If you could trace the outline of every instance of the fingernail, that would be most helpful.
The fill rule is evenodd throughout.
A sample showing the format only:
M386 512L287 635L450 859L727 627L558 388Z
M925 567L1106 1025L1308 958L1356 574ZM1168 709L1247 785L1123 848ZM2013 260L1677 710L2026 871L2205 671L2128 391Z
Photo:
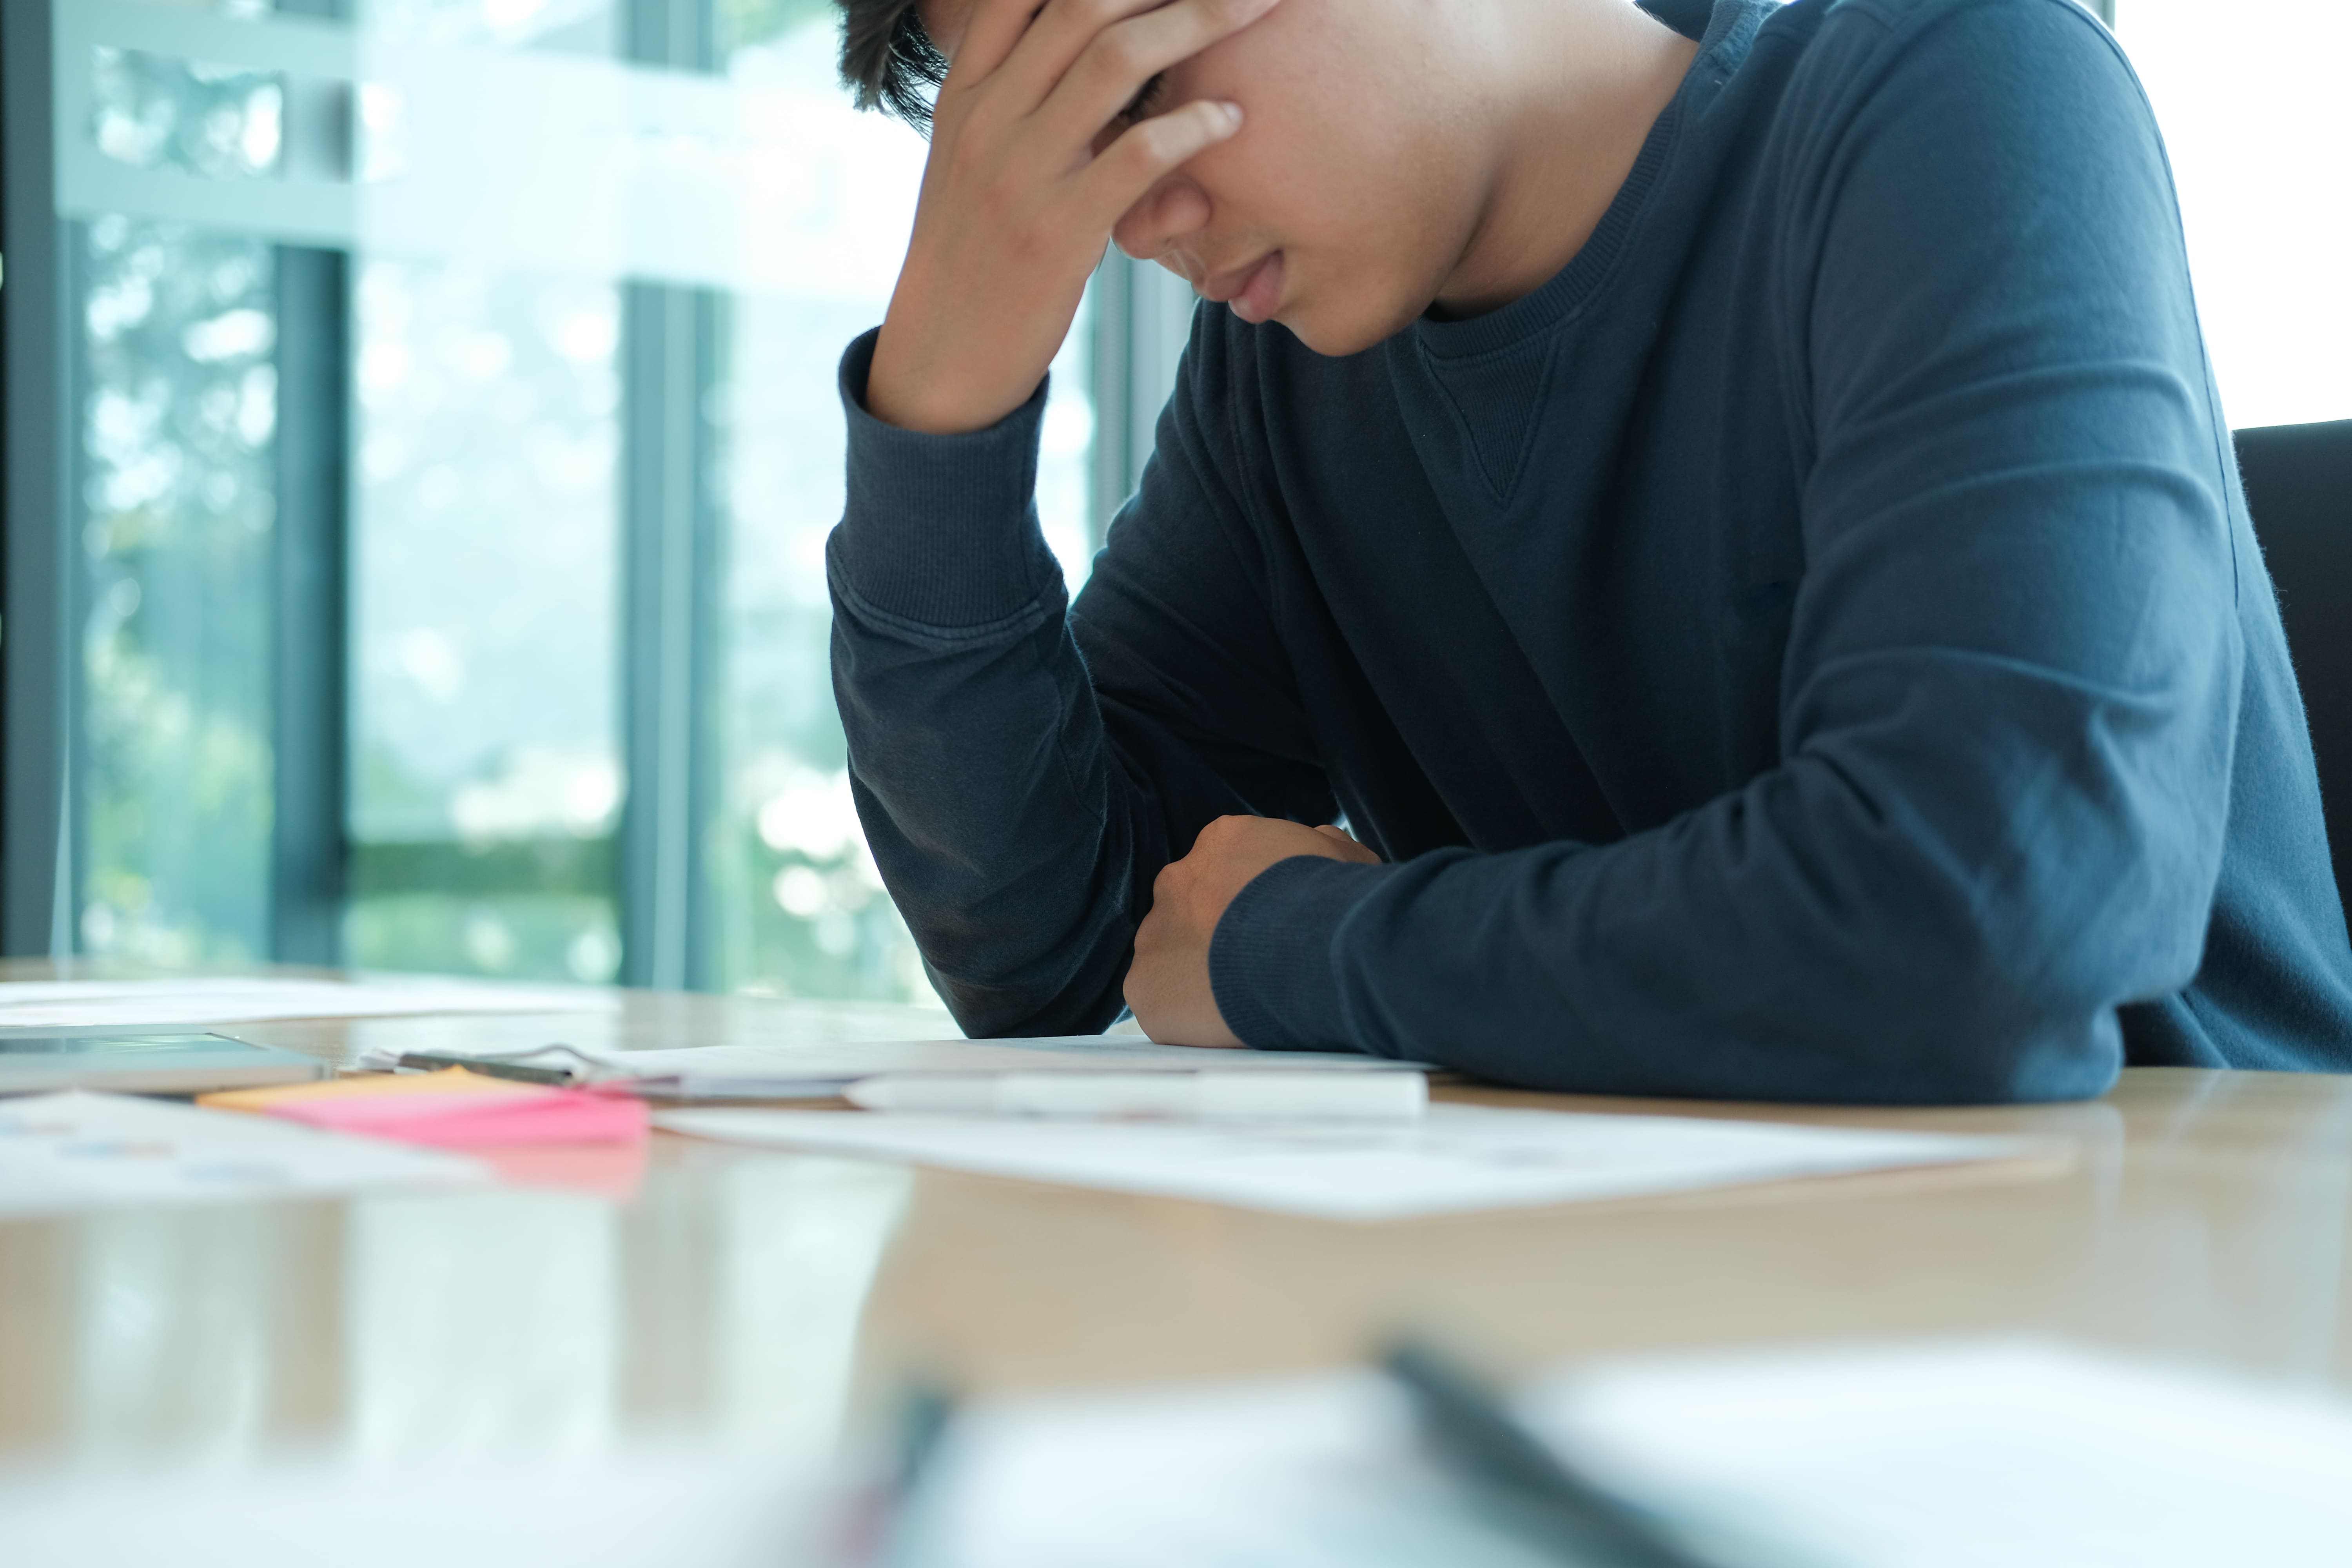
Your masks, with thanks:
M1243 123L1244 113L1240 104L1228 100L1223 100L1219 103L1219 107L1223 112L1229 123L1229 129L1237 131Z

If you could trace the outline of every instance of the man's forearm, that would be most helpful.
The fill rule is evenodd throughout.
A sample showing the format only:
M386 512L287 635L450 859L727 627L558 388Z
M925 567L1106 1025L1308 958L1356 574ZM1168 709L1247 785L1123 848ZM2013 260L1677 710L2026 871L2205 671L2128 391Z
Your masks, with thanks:
M845 356L843 393L851 432L846 510L827 551L835 612L833 666L858 807L877 864L957 1019L973 1034L1087 1031L1114 1016L1131 933L1123 811L1114 808L1099 719L1064 623L1066 599L1058 567L1037 531L1031 502L1043 393L999 426L963 436L933 437L888 427L863 413L861 397L872 336Z

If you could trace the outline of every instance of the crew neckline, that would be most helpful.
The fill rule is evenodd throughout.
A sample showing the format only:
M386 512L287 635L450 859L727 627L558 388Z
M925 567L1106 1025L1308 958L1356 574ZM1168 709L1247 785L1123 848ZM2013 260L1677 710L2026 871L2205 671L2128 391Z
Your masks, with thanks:
M1741 0L1718 0L1683 79L1650 128L1633 165L1586 243L1561 269L1529 293L1494 310L1463 320L1440 320L1425 312L1412 323L1413 340L1427 354L1441 360L1461 359L1509 346L1576 315L1601 288L1620 259L1676 145L1683 122L1693 110L1693 100L1719 89L1735 63L1717 58L1734 35L1738 20L1749 7Z

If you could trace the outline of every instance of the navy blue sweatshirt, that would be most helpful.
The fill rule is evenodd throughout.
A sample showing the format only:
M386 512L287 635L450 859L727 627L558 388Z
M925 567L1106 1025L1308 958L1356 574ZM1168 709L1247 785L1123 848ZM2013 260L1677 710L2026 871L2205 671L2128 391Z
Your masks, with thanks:
M1074 608L1034 519L1040 396L992 429L941 437L889 428L861 408L870 336L847 353L848 504L830 547L835 680L858 806L882 871L957 1019L975 1036L1077 1032L1108 1023L1156 872L1224 813L1346 822L1387 864L1287 859L1245 887L1214 932L1210 970L1223 1016L1253 1047L1351 1048L1555 1090L1843 1101L2032 1100L2100 1093L2124 1063L2352 1068L2352 970L2303 711L2198 326L2173 190L2149 108L2114 42L2069 0L1731 0L1709 7L1654 4L1702 47L1589 245L1538 292L1474 320L1425 320L1361 354L1318 357L1285 331L1202 307L1147 468Z

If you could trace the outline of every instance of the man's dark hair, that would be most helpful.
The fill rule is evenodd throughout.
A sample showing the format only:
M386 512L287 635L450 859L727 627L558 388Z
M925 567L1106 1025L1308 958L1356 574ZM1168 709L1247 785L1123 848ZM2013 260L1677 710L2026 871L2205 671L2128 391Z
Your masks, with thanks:
M882 109L919 130L927 129L932 118L932 95L947 76L949 61L930 40L917 14L915 0L838 0L843 14L840 66L844 84L853 90L859 109Z

